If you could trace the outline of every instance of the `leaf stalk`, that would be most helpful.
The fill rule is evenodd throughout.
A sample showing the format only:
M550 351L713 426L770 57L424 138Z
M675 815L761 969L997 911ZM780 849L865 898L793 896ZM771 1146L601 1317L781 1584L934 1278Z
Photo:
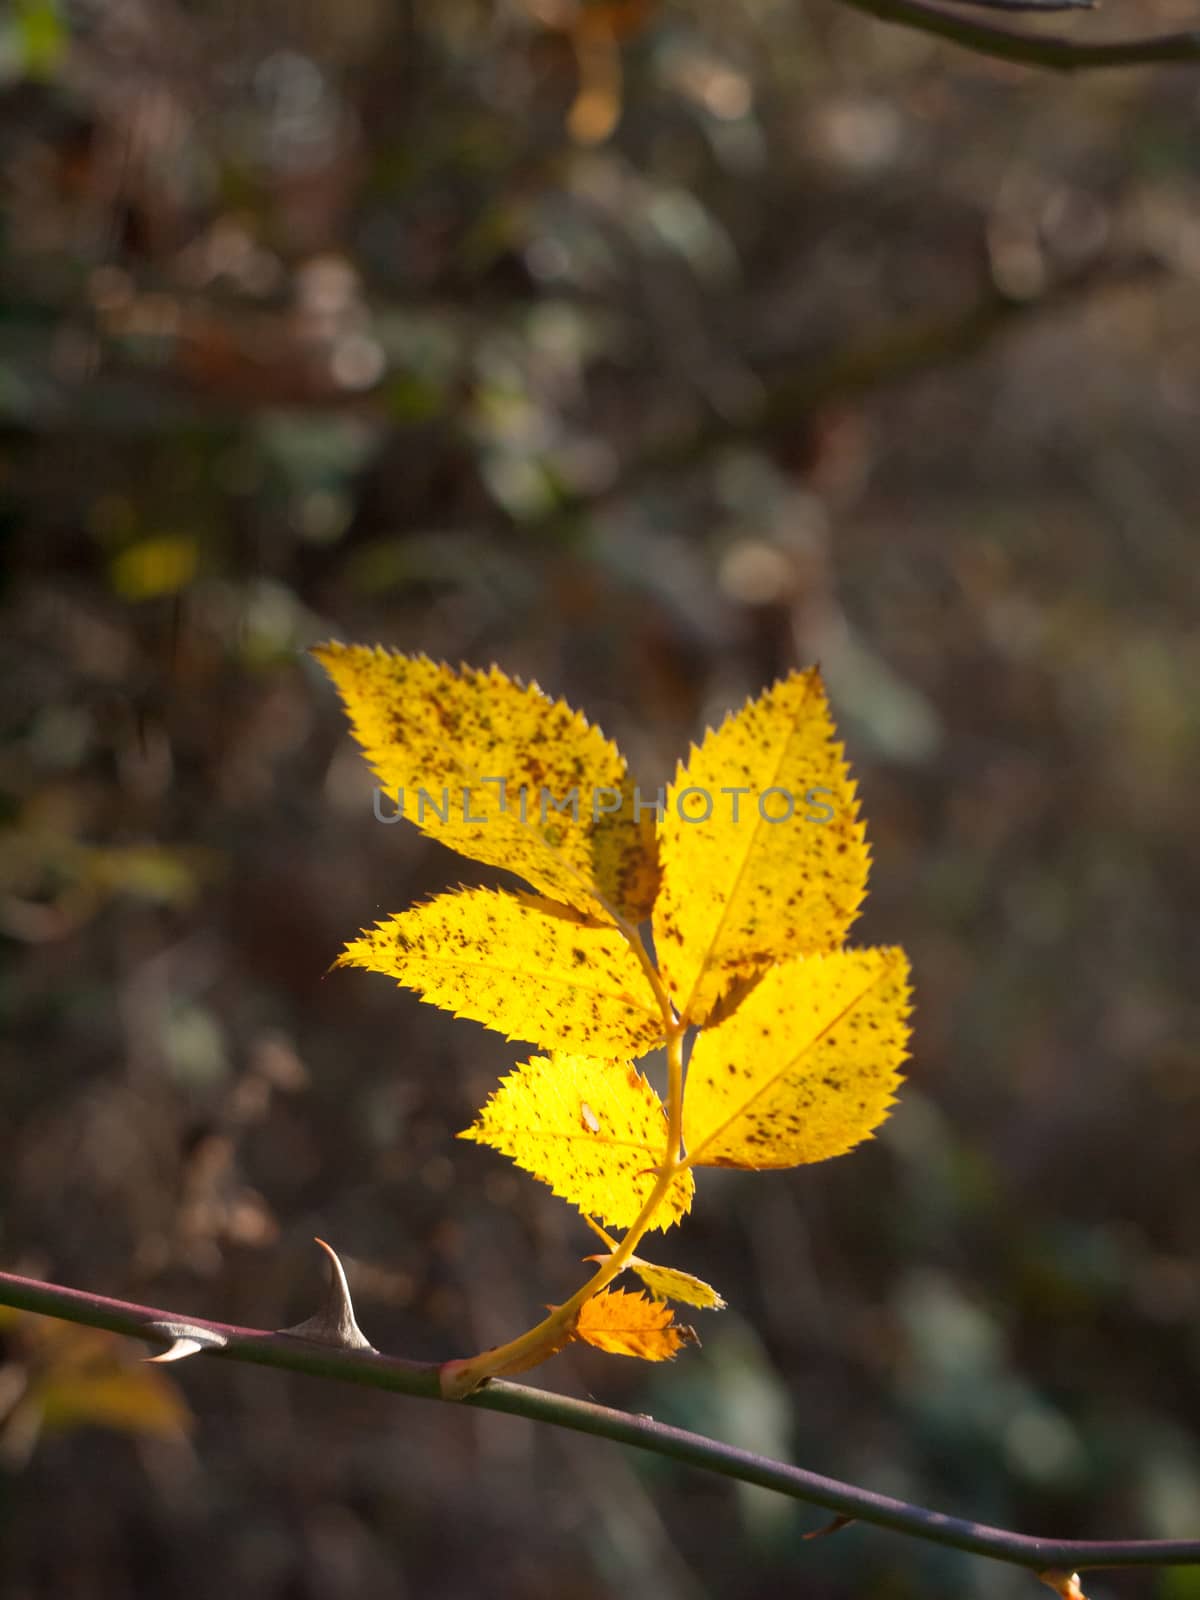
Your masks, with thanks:
M448 1399L463 1399L500 1374L523 1371L552 1355L570 1340L584 1303L603 1290L625 1269L686 1162L682 1159L683 1045L686 1025L676 1017L660 976L639 934L616 910L606 906L609 915L643 962L663 1012L668 1074L666 1108L667 1134L663 1161L657 1172L656 1181L639 1214L619 1244L575 1294L527 1332L510 1341L469 1358L449 1361L440 1368L441 1394Z

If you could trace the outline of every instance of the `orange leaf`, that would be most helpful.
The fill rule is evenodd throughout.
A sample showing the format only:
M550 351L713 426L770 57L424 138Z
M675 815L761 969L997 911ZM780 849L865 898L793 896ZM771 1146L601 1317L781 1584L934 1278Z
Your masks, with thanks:
M584 1303L574 1331L575 1338L606 1351L656 1361L673 1358L683 1344L698 1343L694 1330L676 1323L669 1305L649 1300L644 1294L618 1291L601 1291Z

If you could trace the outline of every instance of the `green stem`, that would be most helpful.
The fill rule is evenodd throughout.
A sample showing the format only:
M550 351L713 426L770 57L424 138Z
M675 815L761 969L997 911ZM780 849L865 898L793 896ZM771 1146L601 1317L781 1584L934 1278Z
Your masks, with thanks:
M640 1416L506 1381L495 1381L461 1403L623 1443L681 1463L775 1491L859 1522L874 1524L926 1541L1010 1563L1028 1570L1200 1565L1200 1540L1104 1541L1042 1539L991 1527L887 1497ZM0 1304L160 1344L171 1343L161 1325L185 1326L221 1341L223 1347L206 1353L218 1359L252 1363L431 1400L440 1399L438 1366L381 1355L373 1351L323 1346L289 1334L233 1326L0 1272Z

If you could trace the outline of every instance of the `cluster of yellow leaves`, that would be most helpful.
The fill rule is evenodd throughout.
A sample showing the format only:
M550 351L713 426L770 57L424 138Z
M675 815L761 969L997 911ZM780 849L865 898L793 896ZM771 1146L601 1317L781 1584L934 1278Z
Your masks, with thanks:
M783 1168L843 1154L873 1133L893 1102L908 1044L908 963L900 949L847 949L844 942L865 895L870 856L853 786L817 670L794 673L726 719L678 768L655 829L616 747L566 705L499 672L447 666L365 647L328 644L315 651L341 692L355 733L384 789L422 829L471 859L511 870L538 893L461 889L383 921L347 945L340 962L389 975L430 1002L542 1049L504 1080L464 1137L496 1148L578 1208L614 1251L604 1227L670 1226L691 1209L695 1167ZM673 1323L664 1299L719 1308L720 1296L697 1278L632 1257L625 1262L652 1295L605 1290L584 1303L572 1336L611 1350L662 1360L695 1335ZM634 1062L687 1028L700 1029L687 1069L682 1106L683 1150L672 1150L666 1107ZM652 1217L641 1216L660 1173L674 1172ZM650 918L654 959L635 929ZM413 804L420 792L442 803Z

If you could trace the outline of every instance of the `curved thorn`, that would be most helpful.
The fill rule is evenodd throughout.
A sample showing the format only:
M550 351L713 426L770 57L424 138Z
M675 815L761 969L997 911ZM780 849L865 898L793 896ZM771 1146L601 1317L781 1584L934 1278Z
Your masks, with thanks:
M342 1349L375 1351L357 1324L345 1273L337 1253L323 1239L317 1238L313 1241L326 1253L330 1264L330 1279L324 1300L316 1312L302 1323L276 1331L283 1334Z
M204 1349L203 1345L191 1338L179 1338L166 1350L157 1355L143 1358L149 1364L164 1364L184 1359L189 1356L199 1353Z
M210 1329L190 1324L164 1321L154 1321L146 1325L148 1329L171 1341L168 1349L154 1356L143 1358L149 1364L163 1364L181 1360L209 1349L220 1349L228 1343L227 1337Z
M800 1536L803 1541L808 1542L821 1539L830 1536L855 1523L855 1518L842 1514L838 1514L830 1521L817 1529L806 1532Z

